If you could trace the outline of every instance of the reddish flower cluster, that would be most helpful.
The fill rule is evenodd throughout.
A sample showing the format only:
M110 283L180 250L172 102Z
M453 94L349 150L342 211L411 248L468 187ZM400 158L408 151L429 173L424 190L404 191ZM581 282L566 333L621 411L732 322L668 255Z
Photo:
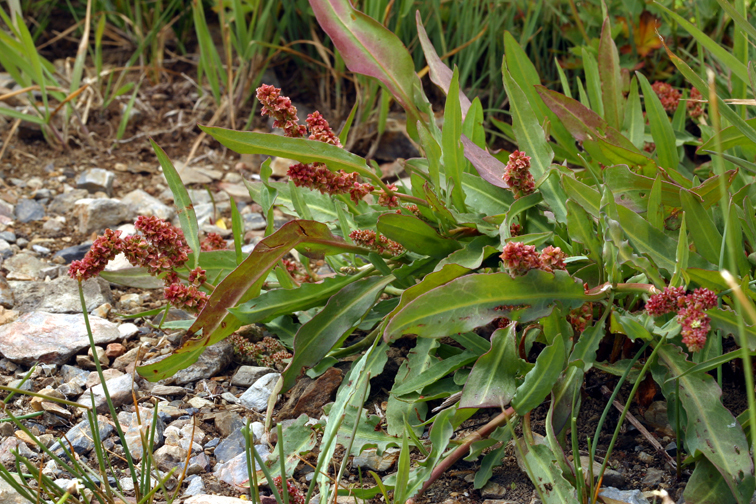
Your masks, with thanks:
M223 250L227 249L227 245L224 239L220 235L216 233L210 232L201 243L200 247L202 251L208 251Z
M526 245L520 242L508 242L504 248L500 256L506 269L513 278L524 275L529 271L533 269L540 269L548 272L552 272L556 269L562 270L567 269L564 262L565 254L559 247L548 246L540 253L537 251L535 246Z
M263 105L261 115L274 118L274 127L284 129L285 136L297 138L305 136L307 132L305 126L299 124L296 107L292 105L291 100L287 97L280 96L281 90L271 85L264 84L257 89L256 94L258 101Z
M677 109L681 97L681 93L670 85L664 82L656 81L652 86L653 91L657 94L665 111L673 112Z
M510 154L503 177L502 177L514 194L515 200L534 192L535 188L535 182L530 170L530 163L531 157L526 155L524 152L518 150Z
M288 502L295 504L305 504L305 497L302 493L300 489L289 480L287 479L286 483L287 487L287 491L289 498ZM273 479L274 483L280 495L283 490L282 479L279 475Z
M580 334L589 326L593 318L593 307L592 303L586 303L575 309L571 310L567 316L567 320L571 325L576 333Z
M511 237L515 237L520 235L522 231L522 226L519 224L511 224L510 227L510 235Z
M162 275L165 284L164 297L177 307L184 307L194 311L201 310L209 296L197 288L205 282L205 270L194 270L190 275L190 281L193 285L183 285L174 270L185 265L191 250L186 243L182 230L156 217L140 216L135 223L135 227L142 235L134 235L121 239L119 231L106 230L105 234L95 240L90 250L81 261L73 261L69 267L69 276L80 281L91 278L102 272L109 261L121 251L133 266L144 267L154 276Z
M123 245L120 236L121 232L107 229L104 235L95 239L90 249L82 260L76 260L71 263L69 267L69 277L82 281L95 277L103 271L109 261L113 259L122 249Z
M288 352L281 342L273 338L267 336L257 343L253 343L243 336L237 333L233 333L229 338L233 346L235 354L245 362L253 362L261 366L263 366L275 368L277 364L282 364L284 360L292 357L292 354Z
M375 231L369 230L354 230L349 235L355 244L368 248L375 249L379 254L388 253L395 256L404 252L404 247L400 244L381 235L377 235Z
M379 196L378 205L383 206L390 208L394 208L399 206L399 202L398 197L394 195L390 195L384 191L380 191ZM387 187L392 191L396 191L397 188L395 184L388 184Z
M257 90L257 98L263 106L261 115L274 117L274 127L283 128L285 136L298 138L306 135L309 126L309 139L343 147L338 137L332 130L326 119L317 111L308 115L306 121L308 126L300 125L296 109L289 98L280 96L281 89L268 85L262 85ZM336 195L348 193L356 204L375 189L371 184L358 182L358 177L356 173L347 173L342 170L335 172L329 170L323 163L305 164L299 163L290 167L287 174L297 187L305 187L318 190L323 194Z
M717 306L717 294L705 288L696 289L693 293L686 295L684 287L666 287L662 293L652 296L646 304L646 310L651 316L656 317L673 312L677 312L677 320L682 327L681 333L683 342L691 352L696 352L701 350L705 344L710 327L711 318L704 311Z
M701 102L695 100L701 100L702 96L700 92L697 88L693 87L690 93L690 101L687 102L687 108L689 112L691 118L696 118L702 116L704 113Z

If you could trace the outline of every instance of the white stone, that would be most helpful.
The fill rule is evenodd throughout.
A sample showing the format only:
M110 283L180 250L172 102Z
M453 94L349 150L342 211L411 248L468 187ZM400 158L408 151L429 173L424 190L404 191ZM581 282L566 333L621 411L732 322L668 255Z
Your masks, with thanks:
M260 412L266 410L269 397L270 397L277 382L281 375L278 373L269 373L258 379L239 399L239 403L245 407Z

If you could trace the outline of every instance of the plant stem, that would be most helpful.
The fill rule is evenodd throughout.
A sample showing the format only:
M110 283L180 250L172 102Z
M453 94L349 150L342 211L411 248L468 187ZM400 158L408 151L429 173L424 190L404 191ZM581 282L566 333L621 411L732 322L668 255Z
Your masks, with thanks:
M423 494L442 474L468 453L472 444L476 441L484 439L491 435L498 427L508 422L515 414L514 407L509 407L488 423L477 431L471 434L448 456L438 465L434 468L429 479L423 485L415 497L415 498L407 500L407 504L414 504L416 498Z

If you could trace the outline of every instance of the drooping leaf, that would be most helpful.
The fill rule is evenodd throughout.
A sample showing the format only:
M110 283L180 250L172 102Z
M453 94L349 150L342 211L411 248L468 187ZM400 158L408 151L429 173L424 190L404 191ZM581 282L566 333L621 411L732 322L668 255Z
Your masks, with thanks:
M414 216L402 215L391 213L383 214L378 220L377 230L388 238L400 243L409 250L416 253L433 257L441 258L462 247L457 241L441 237L432 227Z
M515 334L516 324L512 323L506 328L498 329L491 335L491 347L489 351L479 357L466 381L458 408L504 408L508 406L517 388L516 379L525 367L525 362L519 358Z
M331 298L324 308L309 321L302 326L297 333L294 340L294 354L289 364L283 374L283 391L290 389L303 367L310 367L316 364L345 336L352 330L372 307L385 287L395 279L390 275L386 277L374 277L363 279L348 285Z
M512 278L507 273L475 274L459 278L425 293L403 307L387 325L384 337L388 342L405 334L416 334L421 337L440 337L459 332L466 332L501 317L506 317L523 322L543 317L548 314L556 303L561 303L565 310L575 308L591 298L585 294L580 282L570 277L566 272L558 271L552 274L539 270L532 270L522 277Z

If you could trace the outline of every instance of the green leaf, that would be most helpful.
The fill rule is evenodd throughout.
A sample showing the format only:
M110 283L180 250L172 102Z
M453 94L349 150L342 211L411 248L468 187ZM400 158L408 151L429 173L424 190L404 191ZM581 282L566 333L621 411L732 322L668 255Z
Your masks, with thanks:
M713 330L722 330L724 335L735 335L739 334L738 319L738 315L730 309L713 308L705 312L711 319L711 326ZM744 323L745 332L749 350L756 351L756 327Z
M128 287L147 289L155 289L164 287L164 282L160 279L149 274L148 268L138 267L132 267L111 271L103 271L98 275L109 282Z
M362 279L348 285L331 298L323 309L309 321L300 328L295 337L293 357L283 374L283 384L282 391L289 390L300 373L303 367L310 367L318 363L343 337L348 335L372 307L385 287L394 280L393 276Z
M619 55L611 33L611 27L608 17L603 22L598 53L598 70L600 78L602 102L604 107L604 116L609 125L619 130L622 126L624 114L623 108L624 100L622 95L620 71Z
M755 143L740 131L737 126L728 126L721 130L719 136L722 152L739 146L751 146ZM717 150L717 137L713 136L696 149L700 152ZM756 118L745 121L752 128L756 127Z
M742 429L731 412L721 404L721 390L712 376L705 374L689 374L679 379L679 399L687 414L686 441L688 451L692 454L701 453L716 467L739 502L748 503L753 495L756 484L753 473L754 465L749 453L749 444ZM667 368L670 374L677 376L681 375L694 364L687 361L680 348L669 344L663 344L658 353L660 364Z
M643 116L643 112L638 89L638 83L637 78L633 76L630 87L630 91L627 100L627 105L625 110L624 123L624 128L627 132L627 137L634 146L639 150L643 148L644 144L644 132L645 120Z
M524 368L525 362L521 360L518 354L516 335L516 324L512 323L507 328L497 329L491 336L491 349L477 359L465 384L458 408L499 408L503 409L508 406L515 394L517 387L516 379Z
M350 441L352 442L350 454L357 455L367 448L376 448L377 455L381 455L388 448L392 446L398 446L400 442L399 437L386 433L379 425L381 421L380 416L367 414L367 410L361 408L349 412L346 416L338 435L338 442L343 446L348 446ZM357 428L353 442L352 439L352 433L354 428L355 416L354 412L360 412Z
M292 476L297 466L301 460L301 455L308 453L315 447L317 440L317 433L311 428L305 425L309 419L304 413L300 417L283 429L283 437L278 441L283 442L283 451L286 455L285 463L284 465L287 478ZM280 463L278 460L278 448L269 455L266 463L270 467L280 468ZM280 469L278 473L280 477Z
M557 462L557 458L548 446L539 444L527 446L520 440L521 450L515 450L519 460L525 458L523 462L527 469L531 481L538 485L541 494L546 504L578 504L576 489L564 478Z
M728 487L727 482L713 464L705 458L697 462L694 470L685 486L683 497L686 502L694 502L698 504L736 504L738 501Z
M404 421L405 417L417 435L422 434L423 427L417 425L423 422L428 409L426 402L417 401L420 393L399 398L394 390L392 389L387 402L386 415L387 424L386 429L390 435L399 436L404 432L405 425ZM431 353L439 346L438 340L428 339L419 339L414 348L409 351L407 359L403 361L398 370L394 379L394 389L398 388L403 383L418 376L429 368L436 359Z
M414 392L419 392L424 387L433 384L448 374L475 361L478 357L476 353L469 351L465 351L461 353L433 363L430 367L419 374L412 377L403 382L399 386L392 389L392 394L399 396Z
M461 175L464 170L465 164L464 150L460 142L462 131L462 118L459 97L459 88L458 71L455 69L447 97L444 112L444 126L442 133L443 164L448 185L453 184L451 190L453 203L460 211L465 212L465 194L461 185Z
M576 241L585 245L589 252L591 259L597 263L601 262L602 256L602 245L598 239L593 221L585 210L580 205L569 199L567 203L568 212L567 217L567 226L568 232L573 241Z
M519 415L524 415L540 405L551 392L554 385L562 372L566 355L563 337L555 337L553 343L542 350L536 360L535 366L525 375L524 380L517 390L512 400L512 406Z
M405 334L416 334L421 337L441 337L460 332L467 332L497 318L506 317L524 322L540 318L548 314L556 303L561 303L566 310L579 306L589 299L585 294L581 283L562 270L552 274L539 270L533 270L524 276L512 279L507 273L475 274L453 280L416 298L401 309L387 325L384 337L388 342Z
M688 221L696 224L690 226L690 232L697 251L700 254L707 260L713 264L719 264L722 241L722 236L715 226L709 213L705 210L703 205L697 197L689 192L681 188L680 195L683 209L687 217Z
M302 163L324 163L330 170L335 171L341 169L347 172L356 172L370 180L373 176L364 159L332 144L301 138L291 138L269 133L250 131L238 131L215 127L200 126L200 129L225 146L240 154L262 154L293 159Z
M648 199L646 219L651 226L659 230L663 230L664 222L664 206L662 203L662 188L663 182L661 178L661 174L659 174L653 184Z
M285 289L277 289L269 291L245 303L229 309L243 324L249 324L270 321L282 315L290 314L298 311L302 311L325 304L328 299L347 285L359 279L364 275L347 276L339 275L332 278L326 278L320 283L304 283L298 288L289 290Z
M502 73L505 87L510 100L510 110L514 132L520 150L525 151L531 158L531 173L535 179L541 178L548 170L553 159L553 152L546 139L545 134L520 86L514 81L506 66L506 61L502 68Z
M442 258L463 247L456 241L441 237L432 227L414 216L402 215L391 213L383 214L378 220L377 230L388 238L400 243L411 252L438 258Z
M475 176L466 172L462 174L462 182L466 195L466 204L469 209L487 215L495 215L506 212L509 207L514 200L512 193L509 191L492 185L481 177Z
M193 253L193 263L196 268L199 260L200 248L197 219L191 199L177 171L168 157L162 149L150 138L150 142L155 152L162 169L167 182L173 195L180 224L186 240Z
M601 88L602 84L597 63L589 48L582 46L582 58L585 75L585 81L588 95L593 110L600 116L605 118Z
M416 101L422 92L422 85L415 71L414 63L409 53L398 37L377 21L353 8L349 0L311 0L310 5L320 26L330 37L347 67L353 72L376 78L389 90L408 115L407 123L411 136L419 116Z
M656 152L660 166L676 171L679 161L674 131L667 115L658 97L645 77L641 73L637 72L636 73L642 88L647 116L650 124L651 132L653 138L656 145Z
M281 182L269 182L268 185L277 191L276 205L285 207L290 213L298 213L303 219L310 220L316 220L320 222L329 222L338 220L338 213L334 207L334 203L332 199L329 195L322 194L317 191L303 188L298 188L293 192L288 184ZM249 182L245 180L245 184L253 201L260 203L262 202L262 191L265 187L262 182ZM300 214L297 208L300 204L294 202L298 196L302 200L300 209L304 214ZM310 214L310 218L305 217L308 212Z

